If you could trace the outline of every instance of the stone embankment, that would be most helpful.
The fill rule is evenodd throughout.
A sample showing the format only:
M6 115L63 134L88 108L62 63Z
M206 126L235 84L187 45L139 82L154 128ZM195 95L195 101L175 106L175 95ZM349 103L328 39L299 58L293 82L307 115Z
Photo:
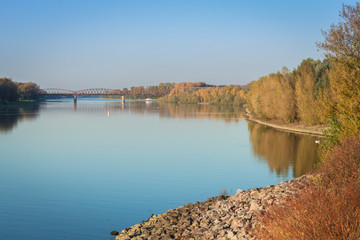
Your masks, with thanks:
M243 191L239 189L235 195L228 197L221 196L212 198L200 203L187 204L176 209L171 209L164 213L157 215L153 215L146 221L123 230L114 240L126 240L133 239L137 240L144 239L205 239L228 239L232 240L239 239L257 239L253 231L259 224L260 218L269 206L280 203L288 197L292 197L298 190L303 188L310 179L307 175L293 180L270 186L263 188L256 188Z

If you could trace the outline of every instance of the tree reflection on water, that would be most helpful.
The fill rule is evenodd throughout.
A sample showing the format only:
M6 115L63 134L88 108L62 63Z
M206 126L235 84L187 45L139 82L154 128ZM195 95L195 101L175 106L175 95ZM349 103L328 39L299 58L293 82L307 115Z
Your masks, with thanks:
M227 123L233 122L237 122L244 118L244 113L243 108L234 106L207 105L195 104L181 105L164 103L162 104L154 102L147 104L143 102L128 102L124 104L120 102L83 102L79 103L65 102L66 103L39 104L24 106L6 106L0 107L0 133L5 133L10 131L22 120L28 120L35 119L39 114L39 112L74 112L83 114L112 116L113 113L119 113L130 112L134 114L144 115L151 114L157 115L161 118L169 118L192 119L199 118L223 121ZM261 160L267 163L271 171L276 172L277 175L287 177L290 171L293 171L292 176L298 177L310 171L318 161L317 152L319 145L314 143L319 137L297 134L281 131L252 122L248 122L248 126L252 148L255 155L259 156Z
M201 104L183 104L159 103L155 102L145 103L142 101L130 101L123 104L120 102L84 102L73 103L71 102L66 102L66 104L53 104L47 107L43 106L40 111L55 112L76 112L84 114L107 114L112 115L113 113L130 112L134 114L144 115L149 114L159 115L160 118L172 118L191 119L200 118L221 120L227 122L237 122L244 117L244 109L239 106L209 105Z
M222 120L226 122L238 122L242 118L244 118L244 110L242 107L238 106L211 105L195 104L189 104L181 105L161 103L159 106L159 117L169 117L186 119L197 118L211 119Z
M271 171L275 171L278 176L288 176L291 169L292 169L294 177L298 177L303 175L310 171L317 163L319 159L317 154L319 145L314 142L320 138L315 136L296 134L279 130L248 121L248 128L250 132L250 138L252 145L253 152L263 161L267 163Z
M37 104L32 104L34 105L29 105L18 107L20 106L0 106L0 133L5 133L10 131L22 120L31 120L35 119L38 115L39 110L41 105Z

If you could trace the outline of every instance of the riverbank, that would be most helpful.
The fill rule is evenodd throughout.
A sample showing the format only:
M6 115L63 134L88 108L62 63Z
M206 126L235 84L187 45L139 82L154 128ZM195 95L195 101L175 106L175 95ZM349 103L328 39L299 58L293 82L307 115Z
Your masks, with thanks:
M239 239L257 239L254 234L254 230L260 227L259 221L264 212L269 206L283 202L286 198L294 196L296 192L306 186L310 178L306 175L299 178L263 188L255 188L244 191L238 190L236 194L229 197L221 196L210 198L203 202L190 203L175 209L171 209L164 213L157 215L153 215L147 220L140 224L122 230L115 240L144 239L228 239L232 240Z
M261 218L265 211L271 206L275 204L280 204L286 199L295 195L300 190L307 186L310 177L306 175L299 178L289 181L263 188L256 188L243 191L239 189L235 195L228 197L221 196L210 198L203 202L190 203L175 209L171 209L164 213L157 215L153 215L146 221L123 230L116 236L115 240L144 239L228 239L234 240L239 239L243 240L248 239L258 239L255 234L256 229L261 228L260 223ZM323 126L310 127L296 124L291 125L273 122L265 122L252 117L248 109L246 109L248 120L254 122L286 131L322 136Z
M311 126L307 126L302 124L294 123L284 123L279 121L273 120L267 121L263 121L254 117L248 108L245 109L247 118L250 121L255 122L259 124L271 127L277 129L285 131L298 133L303 134L308 134L312 135L323 136L323 132L326 128L326 126L321 125Z
M0 106L21 106L28 105L37 104L42 101L38 100L19 100L21 101L5 102L7 103L1 102L0 101Z

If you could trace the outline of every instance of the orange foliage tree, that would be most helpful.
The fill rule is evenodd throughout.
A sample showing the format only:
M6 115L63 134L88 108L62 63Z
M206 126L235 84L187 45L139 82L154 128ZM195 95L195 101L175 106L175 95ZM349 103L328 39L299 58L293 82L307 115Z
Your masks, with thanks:
M246 92L238 85L234 85L224 86L220 87L206 84L202 82L196 83L190 83L186 82L176 84L174 88L169 95L164 97L160 99L160 101L174 103L205 103L209 104L230 105L243 105L246 101Z

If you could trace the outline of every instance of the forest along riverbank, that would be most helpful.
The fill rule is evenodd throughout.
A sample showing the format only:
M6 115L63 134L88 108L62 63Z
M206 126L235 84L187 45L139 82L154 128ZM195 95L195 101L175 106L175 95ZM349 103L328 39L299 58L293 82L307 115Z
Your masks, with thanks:
M236 194L229 197L221 196L210 198L203 202L190 203L175 209L171 209L164 213L157 215L153 215L147 220L140 224L122 230L115 240L142 239L229 239L233 240L238 239L257 239L254 233L254 229L261 227L259 223L261 217L268 207L274 204L279 204L287 198L295 195L297 191L305 187L310 180L309 176L305 175L299 178L263 188L255 188L244 191L238 190Z
M315 135L319 136L323 136L323 131L327 128L324 126L319 126L321 125L313 126L309 126L297 124L291 124L293 123L286 124L275 121L263 121L256 118L252 115L250 110L247 108L245 109L247 118L250 121L267 126L268 126L281 130L298 133Z

